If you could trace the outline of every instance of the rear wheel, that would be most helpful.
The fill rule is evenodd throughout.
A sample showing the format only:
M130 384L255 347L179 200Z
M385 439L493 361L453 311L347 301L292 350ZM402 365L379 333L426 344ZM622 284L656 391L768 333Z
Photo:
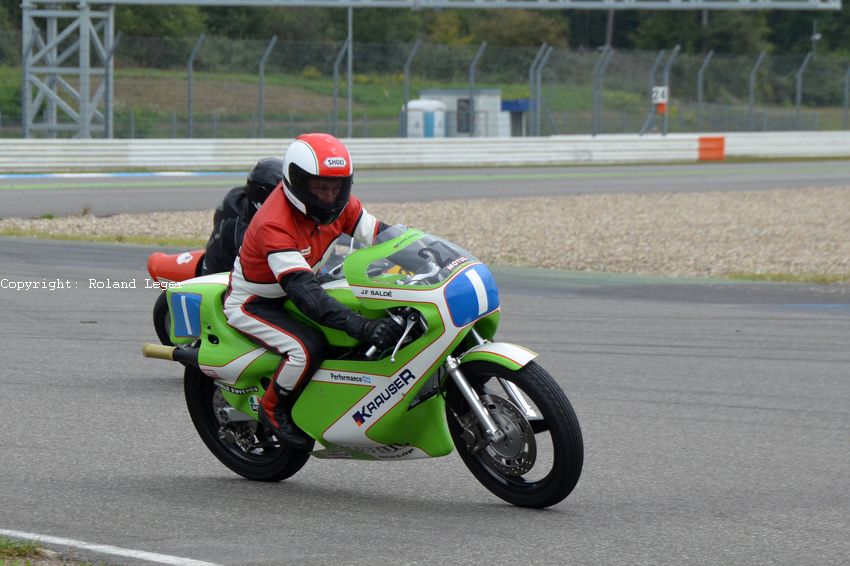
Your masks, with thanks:
M153 323L155 331L161 343L161 344L169 346L175 345L171 342L170 335L170 314L167 302L166 292L164 290L157 298L153 310Z
M520 369L513 371L492 362L474 362L461 365L461 370L469 383L476 391L496 424L506 434L504 439L493 442L487 441L476 415L450 379L447 390L447 419L451 435L460 456L473 475L489 490L497 496L517 506L543 508L557 504L572 492L580 476L583 464L583 441L578 421L571 405L563 391L548 373L533 361Z
M247 479L272 482L284 480L299 471L310 457L309 450L298 450L286 447L254 420L237 420L242 413L234 414L232 408L223 397L212 379L193 366L187 366L184 376L184 389L188 410L196 430L207 447L225 466Z

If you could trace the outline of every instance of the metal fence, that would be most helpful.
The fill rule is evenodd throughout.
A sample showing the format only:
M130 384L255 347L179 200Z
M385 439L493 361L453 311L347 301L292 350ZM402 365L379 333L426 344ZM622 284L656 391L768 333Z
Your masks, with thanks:
M204 38L155 38L121 37L115 55L113 136L120 138L289 138L306 131L322 130L352 137L396 137L404 134L402 107L407 96L413 100L424 89L500 89L503 100L532 98L522 131L523 135L630 133L643 131L686 132L849 129L850 59L825 54L799 55L680 54L674 47L659 52L587 50L423 44L353 44L353 77L346 76L344 43ZM17 33L0 31L0 137L21 137L21 39ZM670 101L665 116L656 116L650 101L651 87L669 83ZM450 107L447 119L466 119ZM352 85L350 110L347 103L349 79ZM472 118L478 122L484 119L479 108Z

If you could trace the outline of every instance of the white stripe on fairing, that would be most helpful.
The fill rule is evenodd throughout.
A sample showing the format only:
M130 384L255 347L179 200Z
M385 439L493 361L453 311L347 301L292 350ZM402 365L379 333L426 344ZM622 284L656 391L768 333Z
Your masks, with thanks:
M201 370L212 370L221 379L230 380L235 386L235 381L239 378L246 368L263 354L268 351L264 348L257 348L256 350L252 350L221 366L201 365Z
M28 540L40 543L76 548L89 551L162 564L178 566L218 566L214 563L206 562L181 557L123 548L114 546L91 543L72 539L51 536L10 530L0 529L0 534L12 538Z
M480 315L484 313L488 310L488 299L486 289L483 281L478 273L473 269L466 270L466 276L470 281L475 291L478 303L478 314Z
M190 320L186 302L186 295L181 295L180 297L184 322L186 326L188 336L194 336L195 334L193 331Z

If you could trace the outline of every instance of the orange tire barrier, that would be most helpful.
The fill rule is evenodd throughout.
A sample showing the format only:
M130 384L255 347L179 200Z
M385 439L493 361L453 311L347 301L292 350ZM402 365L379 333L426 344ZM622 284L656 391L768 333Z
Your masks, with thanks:
M725 137L721 136L714 136L710 137L698 137L698 157L699 161L723 161L725 158Z

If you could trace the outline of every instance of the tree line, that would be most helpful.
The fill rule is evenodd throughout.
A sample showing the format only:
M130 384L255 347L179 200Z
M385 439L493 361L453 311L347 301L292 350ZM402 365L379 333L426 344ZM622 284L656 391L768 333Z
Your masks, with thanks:
M485 41L492 45L515 46L535 46L545 42L557 47L596 48L608 40L617 49L661 49L680 44L685 53L697 53L709 50L731 53L801 53L810 50L817 36L817 51L850 54L850 1L846 1L839 12L766 11L619 11L614 14L612 33L608 36L608 14L602 11L502 10L421 10L358 8L354 10L354 38L356 42L379 43L412 42L417 39L452 45L476 44ZM292 7L258 8L238 7L161 6L116 6L116 29L129 36L156 37L189 37L202 33L236 39L267 39L275 35L286 41L342 41L347 35L347 9L336 8ZM0 30L15 30L21 27L21 0L0 0Z

